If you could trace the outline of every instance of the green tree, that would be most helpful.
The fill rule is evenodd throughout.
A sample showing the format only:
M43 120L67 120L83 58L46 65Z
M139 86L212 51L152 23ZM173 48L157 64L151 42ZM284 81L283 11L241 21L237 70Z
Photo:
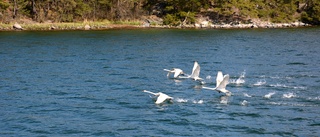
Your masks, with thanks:
M315 25L320 25L320 1L318 0L309 0L308 2L307 0L307 5L308 5L305 11L303 13L302 11L301 19L303 22Z

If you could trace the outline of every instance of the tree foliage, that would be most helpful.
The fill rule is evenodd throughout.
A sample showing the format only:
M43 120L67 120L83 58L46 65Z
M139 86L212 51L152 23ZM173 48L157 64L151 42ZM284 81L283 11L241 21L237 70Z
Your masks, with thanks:
M217 23L222 22L226 23L237 22L245 22L254 19L258 19L263 21L278 22L290 22L300 20L307 23L314 24L320 24L320 0L0 0L0 22L12 22L12 20L18 20L22 18L29 18L37 22L44 22L48 21L57 22L73 22L86 20L90 20L94 21L99 20L110 20L114 21L142 19L144 16L155 15L163 19L163 24L172 25L191 24L195 23L197 17L205 16Z

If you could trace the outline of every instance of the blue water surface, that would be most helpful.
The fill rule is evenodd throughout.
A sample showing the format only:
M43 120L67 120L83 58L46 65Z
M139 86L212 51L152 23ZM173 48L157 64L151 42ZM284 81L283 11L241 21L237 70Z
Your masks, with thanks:
M299 28L295 29L196 30L192 29L145 29L89 31L0 32L0 136L177 136L318 136L320 132L320 28ZM198 61L201 67L200 77L205 78L206 84L202 85L189 79L179 80L166 77L167 73L162 69L180 68L190 75L194 61ZM217 70L230 75L230 82L227 88L233 95L229 97L217 92L200 88L203 86L214 87ZM173 103L167 103L156 105L150 94L141 91L148 90L155 92L162 92L174 98ZM236 81L241 75L245 76L240 83Z

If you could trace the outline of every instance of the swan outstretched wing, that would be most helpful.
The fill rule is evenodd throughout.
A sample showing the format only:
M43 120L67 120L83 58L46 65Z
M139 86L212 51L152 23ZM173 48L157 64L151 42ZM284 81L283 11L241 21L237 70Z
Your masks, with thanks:
M217 88L217 90L225 90L226 87L229 82L229 75L228 74L224 76L223 79Z
M223 75L222 71L218 71L216 79L216 87L218 87L223 80Z
M201 88L211 90L216 90L216 88L204 87Z
M191 78L195 78L199 77L200 71L200 66L196 60L194 63L194 64L191 76Z
M154 93L150 91L144 90L142 91L156 96L160 95L158 94L160 93Z

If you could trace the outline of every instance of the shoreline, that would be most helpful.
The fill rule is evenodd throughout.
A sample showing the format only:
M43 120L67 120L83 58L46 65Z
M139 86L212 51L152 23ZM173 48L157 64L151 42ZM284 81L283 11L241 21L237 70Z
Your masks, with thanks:
M119 24L107 22L86 22L82 23L33 23L25 24L27 23L19 24L18 23L4 24L0 23L0 32L3 31L56 31L67 30L65 31L72 30L98 30L121 29L132 29L155 28L160 28L167 29L165 28L174 29L251 29L262 28L266 29L271 28L294 28L309 27L313 25L311 25L300 22L286 23L274 23L264 22L260 23L240 24L212 24L208 22L204 22L198 23L191 25L176 26L158 25L152 25L147 23L143 23L137 24L139 23L131 24L129 23Z

